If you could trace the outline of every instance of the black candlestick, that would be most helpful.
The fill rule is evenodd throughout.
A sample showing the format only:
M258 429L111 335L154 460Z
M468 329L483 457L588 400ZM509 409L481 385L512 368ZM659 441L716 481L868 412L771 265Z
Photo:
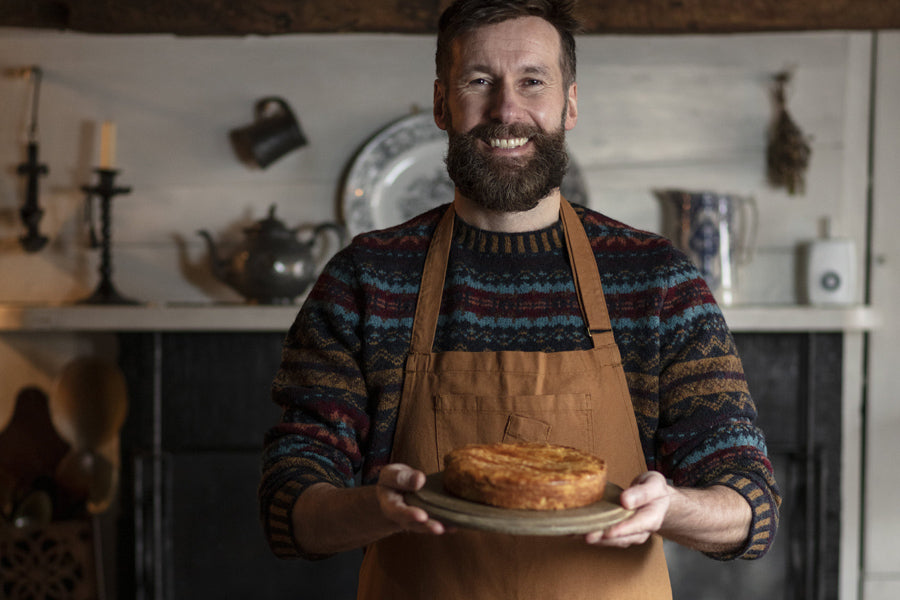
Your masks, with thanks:
M99 197L101 213L101 251L99 272L101 279L93 294L80 302L88 304L139 304L139 302L124 297L118 293L111 280L112 271L111 248L111 201L114 196L130 193L131 187L115 187L114 181L118 171L113 169L101 168L94 170L99 176L98 186L83 186L82 190L88 194L86 202L91 203L93 195Z
M38 178L48 173L47 166L39 163L38 154L38 144L32 140L27 147L27 161L18 166L17 173L27 177L25 202L20 211L21 218L27 229L27 235L20 237L20 243L26 251L31 253L38 252L46 245L48 238L39 232L39 224L44 212L38 204Z
M42 70L36 66L26 69L23 73L31 78L32 82L31 113L28 131L27 160L18 166L17 173L27 177L26 186L25 202L20 211L21 218L27 229L27 234L20 238L20 243L26 251L31 253L38 252L46 245L48 238L39 233L39 224L44 212L39 206L38 201L39 194L38 189L39 177L48 173L47 165L40 164L38 157L38 113L40 89Z

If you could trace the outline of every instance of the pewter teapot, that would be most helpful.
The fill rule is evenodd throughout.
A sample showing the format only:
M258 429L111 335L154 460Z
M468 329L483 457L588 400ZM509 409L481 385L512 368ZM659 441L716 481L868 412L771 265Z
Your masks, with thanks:
M321 244L323 234L328 231L334 233L341 247L345 242L345 229L334 223L323 223L316 226L300 226L290 229L275 217L276 205L270 207L268 217L245 229L245 239L229 259L219 258L215 241L206 230L196 232L205 238L209 249L211 269L214 275L245 297L248 302L258 304L289 304L312 284L317 274L317 255L314 251L317 243ZM312 230L307 240L297 239L300 230Z

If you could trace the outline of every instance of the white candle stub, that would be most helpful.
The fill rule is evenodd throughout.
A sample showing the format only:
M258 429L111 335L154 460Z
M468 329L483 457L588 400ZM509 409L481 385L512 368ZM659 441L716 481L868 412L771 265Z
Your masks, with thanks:
M116 124L111 121L107 121L102 124L101 131L100 160L99 168L106 169L113 169L115 165L116 153Z

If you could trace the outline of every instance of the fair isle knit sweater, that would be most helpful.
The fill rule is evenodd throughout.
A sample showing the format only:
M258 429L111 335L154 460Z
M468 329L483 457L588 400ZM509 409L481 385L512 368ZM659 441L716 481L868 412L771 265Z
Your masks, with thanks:
M273 384L273 399L283 410L283 419L266 434L259 496L261 515L271 549L279 557L303 556L292 540L291 507L301 492L316 481L343 487L375 483L380 469L389 462L422 268L433 230L446 207L440 207L397 227L358 236L331 260L307 298L285 340L281 366ZM776 533L780 499L762 432L754 425L756 413L731 334L705 283L689 259L664 238L623 225L596 212L576 207L594 249L615 338L620 350L648 469L660 471L677 486L727 485L740 493L752 507L753 520L747 544L736 553L711 556L718 559L757 558L766 553ZM479 231L456 218L434 350L557 352L591 347L574 289L561 224L521 235Z

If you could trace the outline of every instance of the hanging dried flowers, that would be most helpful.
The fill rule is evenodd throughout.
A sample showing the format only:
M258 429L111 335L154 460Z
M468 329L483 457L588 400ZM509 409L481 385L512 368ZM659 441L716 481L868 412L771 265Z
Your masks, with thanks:
M811 151L808 137L800 130L786 109L785 88L791 77L790 72L782 72L775 75L774 99L776 114L769 136L767 151L767 159L768 177L771 184L777 187L785 187L789 195L803 194L805 190L805 174L808 167Z

